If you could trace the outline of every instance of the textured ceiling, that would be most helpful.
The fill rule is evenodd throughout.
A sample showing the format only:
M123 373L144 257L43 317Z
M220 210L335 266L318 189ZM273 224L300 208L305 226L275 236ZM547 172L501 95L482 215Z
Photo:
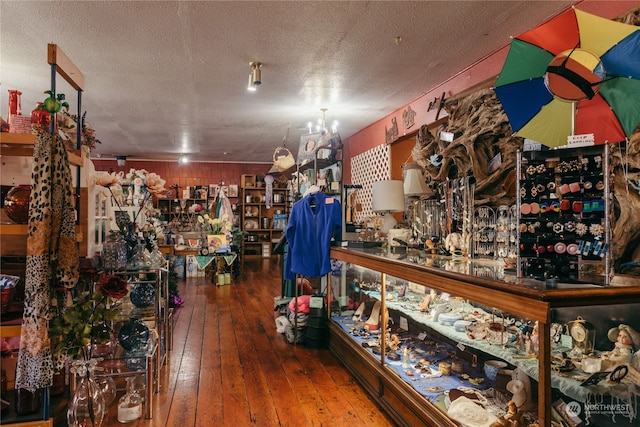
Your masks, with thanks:
M468 66L509 43L509 37L524 32L575 2L571 1L337 1L257 1L67 2L1 1L0 5L1 43L0 57L1 113L6 118L7 89L21 89L23 114L31 110L50 86L46 44L56 43L86 76L82 110L87 110L87 120L102 143L92 154L107 156L123 155L138 159L175 159L183 152L195 160L268 162L290 127L290 142L294 147L310 121L318 121L321 108L327 108L327 125L338 119L343 139L410 102ZM250 60L263 62L262 84L255 93L246 91ZM73 90L59 77L58 91L66 94L75 112Z

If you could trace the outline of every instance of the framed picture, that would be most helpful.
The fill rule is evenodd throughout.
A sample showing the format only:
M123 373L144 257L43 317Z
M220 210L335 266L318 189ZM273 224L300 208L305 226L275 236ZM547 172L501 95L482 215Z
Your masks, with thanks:
M298 165L301 166L313 161L315 158L315 154L319 143L321 138L321 133L319 132L303 135L300 137L300 141L297 159Z
M232 184L228 186L228 197L230 198L234 197L238 197L238 185L236 184Z

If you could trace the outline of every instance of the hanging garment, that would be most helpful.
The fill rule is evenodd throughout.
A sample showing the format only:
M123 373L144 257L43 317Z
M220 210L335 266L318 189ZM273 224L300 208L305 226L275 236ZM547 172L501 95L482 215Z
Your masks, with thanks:
M307 195L293 205L286 231L286 236L289 246L289 250L285 265L285 279L293 279L296 273L310 277L320 277L331 271L330 256L329 256L331 240L335 233L339 233L341 229L341 206L339 200L319 192Z
M16 389L21 388L34 392L38 389L52 385L53 365L48 333L48 320L51 308L52 297L59 291L61 297L65 294L64 290L76 287L79 275L79 262L75 228L74 196L72 190L72 182L66 150L61 140L48 132L39 133L34 146L34 158L29 209L24 307L19 354L16 372ZM63 298L59 298L59 306L64 307Z
M227 215L229 221L232 225L234 222L234 215L232 207L229 199L221 188L219 195L219 199L218 203L216 207L216 218L222 219L223 215Z

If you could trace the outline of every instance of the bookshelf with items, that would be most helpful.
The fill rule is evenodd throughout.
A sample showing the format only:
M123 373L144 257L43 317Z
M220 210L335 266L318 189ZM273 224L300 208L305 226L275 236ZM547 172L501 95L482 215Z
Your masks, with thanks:
M240 224L243 231L242 256L255 256L270 257L274 246L280 239L287 220L288 210L288 189L275 187L272 190L272 202L268 204L266 198L266 187L247 187L242 189L241 208L239 214L241 219Z

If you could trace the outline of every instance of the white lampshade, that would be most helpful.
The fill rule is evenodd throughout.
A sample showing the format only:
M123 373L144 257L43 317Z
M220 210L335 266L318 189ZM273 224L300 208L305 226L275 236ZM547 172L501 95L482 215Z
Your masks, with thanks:
M404 185L404 194L410 196L420 195L429 192L429 189L426 183L421 169L419 165L415 164L406 164L403 166L405 170Z
M403 182L399 180L386 180L373 183L372 192L372 211L379 213L384 213L384 222L381 231L386 233L398 223L391 213L394 212L403 212L405 209L405 202L404 197Z

